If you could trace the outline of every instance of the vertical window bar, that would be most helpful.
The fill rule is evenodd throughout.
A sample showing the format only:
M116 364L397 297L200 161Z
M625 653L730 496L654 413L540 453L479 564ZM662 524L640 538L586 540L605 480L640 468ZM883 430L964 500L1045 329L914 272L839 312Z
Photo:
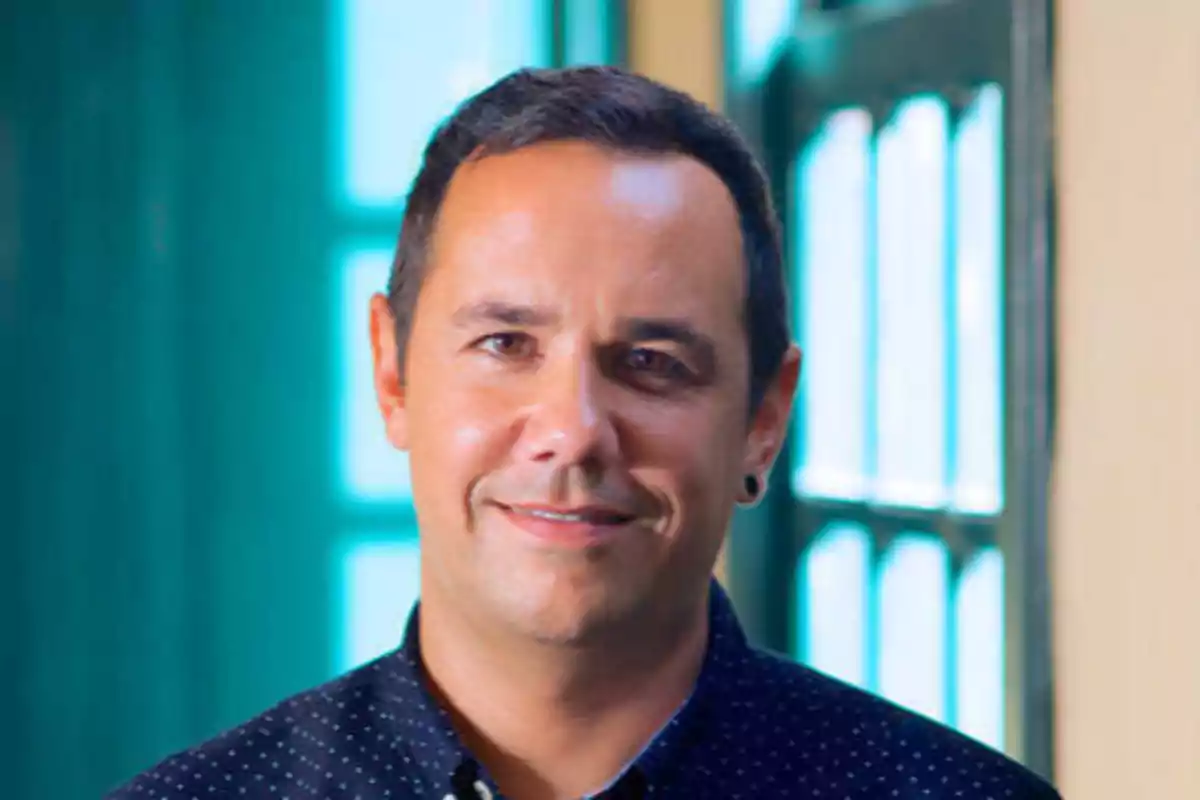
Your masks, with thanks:
M881 566L878 612L880 616L879 691L885 697L936 720L945 720L945 674L946 666L945 607L948 595L947 552L943 543L925 535L907 534L900 537L890 546Z
M988 85L980 89L958 125L953 144L954 254L955 294L951 297L955 310L956 372L952 391L958 411L956 422L953 506L963 512L983 514L999 513L1003 505L1003 244L1004 210L1002 180L1003 165L1002 96L998 86Z
M828 526L806 551L802 559L804 579L796 584L807 596L797 606L807 609L804 630L797 640L803 642L802 657L811 667L864 688L870 686L867 666L868 636L870 548L868 535L859 525L840 523Z
M946 345L945 306L946 230L947 108L938 97L920 96L904 101L878 138L878 311L878 468L874 499L884 504L929 508L942 506L946 495L945 455L946 425L945 349Z
M953 603L957 636L954 671L956 675L955 708L955 726L964 733L999 750L1004 748L1005 682L1004 562L1002 554L996 548L987 548L977 554L968 562L957 583Z
M806 379L799 398L802 429L792 442L797 451L792 489L798 494L856 500L865 496L867 369L867 217L870 117L863 109L848 109L829 116L802 157L797 172L799 246L799 289L795 302L800 345L805 349Z

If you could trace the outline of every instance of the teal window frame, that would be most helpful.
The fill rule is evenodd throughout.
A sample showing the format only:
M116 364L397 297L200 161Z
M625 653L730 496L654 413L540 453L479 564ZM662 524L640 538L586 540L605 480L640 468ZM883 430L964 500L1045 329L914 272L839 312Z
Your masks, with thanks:
M1052 665L1047 552L1048 502L1053 415L1052 220L1050 125L1052 4L1047 0L881 0L832 4L811 0L773 0L768 4L725 0L726 108L764 158L782 220L796 220L796 201L789 178L795 160L831 113L846 108L866 108L877 133L903 101L926 92L946 99L952 126L983 84L999 85L1004 97L1003 342L1003 508L996 516L803 497L792 493L793 447L785 447L771 477L771 490L761 505L736 517L729 552L729 586L749 633L759 644L783 652L795 652L805 636L801 559L818 536L832 525L851 523L866 529L872 570L897 539L914 530L933 535L949 551L951 586L976 554L998 548L1004 559L1006 750L1038 773L1053 777ZM796 231L790 223L784 227L789 264L795 264ZM761 30L763 14L783 20L772 40Z

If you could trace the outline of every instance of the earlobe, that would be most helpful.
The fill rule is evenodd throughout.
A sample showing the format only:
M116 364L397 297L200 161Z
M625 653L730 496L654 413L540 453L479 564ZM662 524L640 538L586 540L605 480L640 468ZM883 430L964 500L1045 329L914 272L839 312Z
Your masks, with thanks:
M374 385L378 407L384 422L385 432L390 443L399 450L407 450L409 445L406 402L397 346L395 321L385 295L376 294L370 300L370 342L373 365Z
M402 407L395 407L389 412L385 412L385 432L388 440L396 450L407 451L409 446L407 435L408 431L406 410Z

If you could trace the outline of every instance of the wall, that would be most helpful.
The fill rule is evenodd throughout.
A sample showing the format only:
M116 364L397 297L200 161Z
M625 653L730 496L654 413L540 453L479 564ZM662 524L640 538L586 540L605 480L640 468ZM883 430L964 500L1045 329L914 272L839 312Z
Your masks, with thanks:
M1056 630L1057 776L1066 798L1198 798L1200 791L1200 493L1200 273L1200 5L1192 0L1125 3L1112 0L1059 0L1057 24L1057 100L1059 215L1058 269L1059 423L1051 537Z
M722 0L628 0L629 61L631 68L688 93L713 107L720 107L722 91Z

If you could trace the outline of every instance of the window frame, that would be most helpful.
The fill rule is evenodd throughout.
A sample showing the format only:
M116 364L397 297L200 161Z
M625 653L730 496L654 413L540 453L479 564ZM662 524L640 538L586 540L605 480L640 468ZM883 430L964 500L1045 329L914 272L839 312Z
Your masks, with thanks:
M856 522L868 529L873 565L899 533L917 529L935 534L949 550L951 586L979 548L996 545L1004 558L1006 751L1049 778L1053 763L1053 713L1048 548L1048 497L1054 405L1052 317L1051 43L1052 5L1048 0L955 0L935 3L917 1L885 7L865 4L827 12L814 2L802 3L780 51L757 81L740 84L732 79L732 59L727 59L726 108L764 158L781 219L793 220L795 203L789 178L795 158L827 113L850 105L868 108L876 134L902 99L929 91L948 100L952 127L980 84L994 82L1004 90L1005 194L1003 333L1004 508L997 518L793 496L791 447L783 449L769 481L771 490L758 508L737 513L730 545L729 582L746 627L758 644L791 653L795 617L806 611L796 603L799 557L831 520ZM726 53L736 54L739 2L725 0ZM789 278L794 279L794 233L784 226Z
M548 6L546 16L549 26L543 33L550 57L549 67L561 67L576 61L576 57L570 53L570 25L582 14L590 10L602 10L606 17L608 39L605 49L606 63L624 66L627 59L627 13L625 0L545 0ZM332 240L337 243L371 241L390 241L394 244L399 235L404 206L404 199L391 204L375 205L354 205L345 198L343 183L345 166L340 153L334 159L330 176L331 214L333 221ZM328 20L331 37L328 56L332 83L330 97L331 121L330 138L336 148L343 147L345 119L338 117L344 106L345 79L343 61L344 8L350 0L329 0Z

